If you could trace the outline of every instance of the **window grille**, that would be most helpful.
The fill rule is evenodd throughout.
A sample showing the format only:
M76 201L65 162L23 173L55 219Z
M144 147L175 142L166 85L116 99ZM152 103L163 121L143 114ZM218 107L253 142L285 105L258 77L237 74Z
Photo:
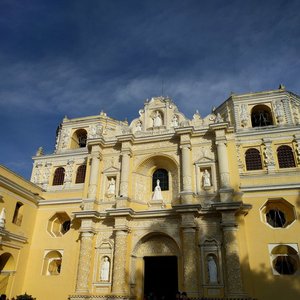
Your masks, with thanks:
M285 145L278 147L277 152L278 161L279 165L279 168L288 168L295 167L295 161L293 153L292 148L286 145Z
M80 166L79 166L77 170L76 179L75 183L77 184L78 183L83 183L85 182L86 170L86 165L82 165Z
M266 217L267 223L273 227L277 228L280 227L284 227L285 223L286 225L286 220L285 216L283 212L277 209L271 209L267 212Z
M245 154L246 168L248 170L260 170L263 168L261 158L260 151L254 148L250 148L252 149L248 149Z
M64 182L65 170L63 167L60 167L56 169L54 174L53 181L53 185L63 185Z

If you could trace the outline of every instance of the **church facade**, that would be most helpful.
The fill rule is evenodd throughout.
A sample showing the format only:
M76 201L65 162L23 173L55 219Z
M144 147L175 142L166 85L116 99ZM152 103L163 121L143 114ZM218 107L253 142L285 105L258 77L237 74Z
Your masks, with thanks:
M40 148L34 159L31 182L25 181L5 168L1 169L0 185L1 205L0 227L1 243L0 253L1 281L0 289L11 297L26 291L38 299L48 300L121 298L141 300L152 294L158 299L173 299L177 290L185 291L190 298L287 299L298 299L300 294L299 232L300 170L300 97L280 86L277 90L237 95L233 94L210 114L203 118L197 110L191 119L186 118L170 98L157 97L147 100L131 122L114 120L102 112L96 116L72 119L64 118L57 131L55 150L52 154L44 154Z

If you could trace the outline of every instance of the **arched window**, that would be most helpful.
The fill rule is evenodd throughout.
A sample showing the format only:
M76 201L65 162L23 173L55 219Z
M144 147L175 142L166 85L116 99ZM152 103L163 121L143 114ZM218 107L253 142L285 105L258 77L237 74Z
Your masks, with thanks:
M292 247L288 245L278 245L273 248L271 252L272 260L272 266L275 274L278 275L290 275L294 274L297 270L299 266L299 259L297 251Z
M79 129L81 130L77 130L76 133L78 142L78 146L81 148L86 147L87 135L87 131L83 129Z
M43 270L43 275L59 275L61 271L62 259L62 255L59 251L53 250L54 251L50 251L45 255L44 259Z
M158 169L153 173L152 180L152 190L154 191L155 188L157 184L157 181L159 178L161 190L168 190L169 188L169 183L168 174L167 170L163 169Z
M269 107L265 105L258 105L254 107L253 108L251 114L252 127L261 127L266 126L273 125L273 123L271 111Z
M246 170L260 170L263 168L261 158L260 151L254 148L249 148L245 153Z
M85 182L86 170L86 166L85 164L80 166L79 166L77 170L76 179L75 183L77 184L78 183L83 183Z
M63 185L64 182L65 170L63 167L60 167L56 169L54 174L53 181L53 185Z
M286 145L285 145L278 147L277 153L279 168L288 168L295 167L295 161L293 153L292 148Z
M12 223L13 223L19 226L21 225L23 216L23 203L19 202L17 202L15 207Z

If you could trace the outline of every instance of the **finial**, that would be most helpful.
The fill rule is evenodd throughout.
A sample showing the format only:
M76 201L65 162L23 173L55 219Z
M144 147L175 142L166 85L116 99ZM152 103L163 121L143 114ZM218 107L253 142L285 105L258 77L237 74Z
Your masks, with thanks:
M42 156L44 154L43 151L43 147L39 147L36 153L36 156Z
M282 84L279 85L279 90L285 90L285 86Z

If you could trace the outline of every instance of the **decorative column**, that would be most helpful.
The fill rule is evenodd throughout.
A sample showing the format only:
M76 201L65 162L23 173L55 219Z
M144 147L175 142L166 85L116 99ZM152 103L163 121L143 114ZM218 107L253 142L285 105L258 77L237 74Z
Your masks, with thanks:
M221 186L222 188L226 188L229 187L229 176L228 157L226 142L226 139L221 139L223 140L217 140L216 143L217 147L218 163L219 170L220 174Z
M128 185L129 171L130 155L130 151L126 151L122 152L121 171L120 193L120 197L124 197L127 198L128 196Z
M268 173L274 173L275 171L275 160L273 154L272 144L272 140L268 138L264 138L263 140L264 150L263 154L264 156L264 163L267 169Z
M81 232L80 243L80 251L78 267L77 279L76 286L76 292L81 293L87 293L89 292L88 285L88 280L90 271L91 263L91 258L93 247L92 248L93 243L93 239L94 233L90 232Z
M181 150L182 170L182 185L183 183L182 192L180 193L184 204L189 204L192 200L192 191L191 182L192 184L191 167L190 148L191 148L190 144L185 144L181 146Z
M126 254L127 238L128 232L127 234L127 229L123 228L124 229L117 229L115 232L115 246L114 253L113 274L112 293L115 295L120 296L124 296L128 295L129 291L128 290L128 285L126 279Z
M228 213L222 213L222 218L223 240L225 251L226 273L225 279L226 277L226 296L229 297L237 298L241 297L245 297L245 292L244 294L241 273L241 269L239 255L239 251L237 241L237 226L235 222L235 216L233 212Z
M94 202L96 198L97 185L98 181L99 168L101 156L100 151L100 147L97 145L92 147L92 149L90 159L90 166L91 164L90 171L90 175L89 182L87 199L83 199L84 209L85 210L92 210L93 208Z
M197 287L198 285L197 264L198 258L197 260L196 243L196 234L194 218L194 214L182 214L182 233L183 263L183 267L184 289L187 293L189 297L196 298L198 297Z

